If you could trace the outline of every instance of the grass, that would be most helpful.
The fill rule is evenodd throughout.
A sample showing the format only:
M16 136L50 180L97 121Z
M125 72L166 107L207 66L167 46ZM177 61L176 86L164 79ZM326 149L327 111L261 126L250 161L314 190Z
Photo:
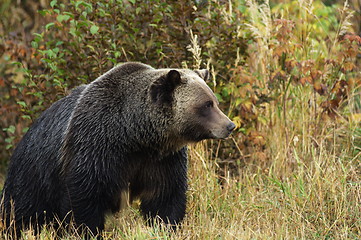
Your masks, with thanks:
M319 146L306 146L298 145L290 147L289 154L284 153L285 148L273 153L274 157L268 169L252 167L244 167L240 176L231 178L226 176L221 186L219 182L219 176L215 173L216 167L215 162L205 158L208 154L208 149L205 144L200 144L191 149L190 172L190 188L188 196L188 213L181 230L174 235L171 239L358 239L361 235L361 213L359 205L361 198L361 181L357 168L360 154L349 160L346 149L336 156L333 152L333 146L326 146L329 139L325 137L320 139ZM132 209L122 213L117 220L112 222L118 231L111 236L126 239L169 239L169 235L158 229L152 229L145 227L137 212ZM309 150L305 155L304 148ZM281 142L275 141L280 146Z
M205 142L191 147L190 151L188 205L187 214L181 228L177 233L169 235L161 226L152 228L145 225L135 204L114 216L109 217L104 235L105 239L358 239L361 235L361 210L359 204L361 200L361 182L359 168L360 153L351 159L347 149L341 150L335 155L335 146L339 139L329 139L328 134L318 138L316 146L311 140L308 146L304 146L300 141L287 147L282 143L281 138L275 138L272 145L280 150L272 152L272 159L268 168L255 167L257 163L250 164L243 168L240 175L236 177L224 177L221 186L219 177L216 173L216 165L215 160L209 159L209 149ZM46 229L40 234L39 239L53 239L55 235L53 231ZM24 234L24 239L35 239L29 232ZM77 236L69 234L65 239L77 239ZM281 133L273 132L272 138Z

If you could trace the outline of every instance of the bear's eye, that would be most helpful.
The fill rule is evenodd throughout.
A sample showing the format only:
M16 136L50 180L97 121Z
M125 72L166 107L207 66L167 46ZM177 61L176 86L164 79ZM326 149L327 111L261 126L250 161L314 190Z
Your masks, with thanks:
M201 115L199 116L207 117L211 114L213 106L213 101L208 101L204 103L198 107L198 113Z
M209 108L213 107L213 101L207 101L204 106L205 108Z

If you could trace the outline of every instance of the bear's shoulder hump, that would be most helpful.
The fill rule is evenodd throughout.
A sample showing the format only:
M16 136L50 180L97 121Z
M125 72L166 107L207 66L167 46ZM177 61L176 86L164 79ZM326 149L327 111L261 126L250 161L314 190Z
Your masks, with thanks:
M116 71L117 73L128 74L132 74L136 72L144 71L145 70L149 70L153 69L152 67L146 64L141 63L137 62L126 62L128 63L123 63L113 68L113 71Z

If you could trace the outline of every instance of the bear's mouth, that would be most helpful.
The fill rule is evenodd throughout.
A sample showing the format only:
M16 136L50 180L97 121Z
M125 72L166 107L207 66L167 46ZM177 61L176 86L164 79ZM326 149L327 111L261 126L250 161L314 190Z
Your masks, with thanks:
M232 122L232 125L227 125L229 126L221 130L218 130L210 131L211 139L227 139L230 135L234 129L235 127L235 126Z

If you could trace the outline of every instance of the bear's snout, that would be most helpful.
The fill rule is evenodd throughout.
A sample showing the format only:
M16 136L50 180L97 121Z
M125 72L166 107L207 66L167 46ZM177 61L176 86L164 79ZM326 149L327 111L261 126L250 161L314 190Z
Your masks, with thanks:
M220 139L224 139L228 137L229 137L229 136L236 127L236 126L233 122L229 120L229 122L226 126L224 131L222 131Z
M231 122L227 125L227 129L230 133L235 129L236 125L232 122Z
M213 128L212 127L211 133L212 131L213 138L218 139L224 139L228 137L236 127L236 125L230 120L226 117L227 118L222 120L227 120L220 123L218 123L218 125Z

